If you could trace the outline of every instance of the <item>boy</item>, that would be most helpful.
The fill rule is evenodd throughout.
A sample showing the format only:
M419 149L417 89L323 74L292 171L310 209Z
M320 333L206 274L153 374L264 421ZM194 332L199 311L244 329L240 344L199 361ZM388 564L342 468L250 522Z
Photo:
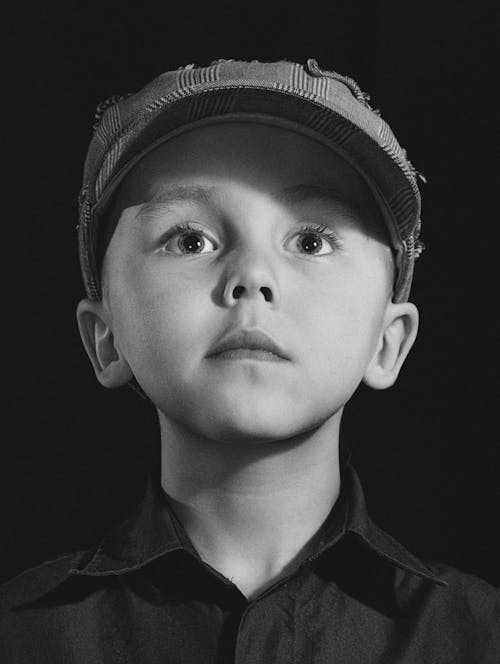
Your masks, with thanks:
M156 406L161 429L161 482L151 476L138 509L93 548L64 556L22 573L2 588L1 662L308 663L495 662L499 655L499 595L488 583L445 566L424 564L369 520L357 474L339 451L339 429L343 409L361 381L378 390L393 384L416 337L419 311L408 300L415 258L420 254L420 201L415 171L391 132L353 80L322 69L311 59L307 64L218 61L205 68L188 67L164 74L133 96L114 100L98 119L86 163L80 206L80 256L87 297L78 304L77 317L82 340L100 384L111 389L129 383Z

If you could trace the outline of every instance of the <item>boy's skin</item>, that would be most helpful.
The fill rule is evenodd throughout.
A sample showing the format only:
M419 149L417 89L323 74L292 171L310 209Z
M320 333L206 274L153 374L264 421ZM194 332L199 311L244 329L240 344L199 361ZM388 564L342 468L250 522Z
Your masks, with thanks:
M378 390L393 385L418 332L418 313L414 303L392 303L394 268L379 211L363 180L342 158L315 140L281 127L247 122L226 122L192 130L162 144L136 165L121 185L111 213L118 221L105 257L103 301L81 300L76 313L82 338L100 384L111 389L125 384L134 376L158 410L161 431L162 485L171 505L204 561L233 581L248 599L254 598L306 558L318 530L337 499L340 490L339 429L343 409L361 381ZM270 362L263 359L208 357L215 344L232 331L240 328L265 330L290 358ZM202 231L203 253L182 254L178 234L165 241L165 232L175 224L187 222ZM325 225L336 233L338 242L322 237L318 255L306 252L298 242L303 224ZM336 190L343 200L297 195L278 198L278 192L302 184ZM144 205L161 194L176 193L177 200L144 209Z

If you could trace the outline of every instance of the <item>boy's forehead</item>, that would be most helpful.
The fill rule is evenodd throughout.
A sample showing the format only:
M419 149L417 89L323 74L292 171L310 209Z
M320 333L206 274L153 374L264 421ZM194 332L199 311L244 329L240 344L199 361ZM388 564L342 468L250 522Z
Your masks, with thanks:
M148 211L155 206L166 206L183 201L213 203L227 186L251 188L267 195L279 203L297 205L313 201L320 204L343 205L359 212L378 214L378 208L367 185L355 170L343 157L312 138L284 128L246 122L229 122L191 130L164 143L154 149L135 166L121 184L114 206L115 210L142 204Z

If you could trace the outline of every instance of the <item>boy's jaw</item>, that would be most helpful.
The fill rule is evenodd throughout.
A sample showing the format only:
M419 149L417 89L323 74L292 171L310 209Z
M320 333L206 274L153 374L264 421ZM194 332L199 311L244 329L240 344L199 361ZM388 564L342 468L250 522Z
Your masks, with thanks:
M234 124L196 130L172 140L147 157L135 174L131 173L122 186L121 217L110 244L107 271L109 298L114 324L114 336L139 383L165 416L186 420L186 424L212 437L239 434L253 439L283 437L329 418L344 405L361 380L377 344L389 293L385 262L391 251L361 225L340 215L333 222L345 245L332 256L304 257L283 248L282 241L305 220L327 225L337 211L322 202L308 202L286 207L276 204L272 195L277 189L307 181L345 190L346 198L359 197L362 206L370 197L362 180L339 157L308 138L274 127ZM137 212L150 197L171 182L218 185L217 199L210 207L184 199L143 223ZM193 222L217 239L222 248L219 253L182 256L160 252L160 236L176 222ZM268 334L281 349L263 347L259 352L259 338L252 338L252 330ZM218 345L235 333L235 348L217 354Z

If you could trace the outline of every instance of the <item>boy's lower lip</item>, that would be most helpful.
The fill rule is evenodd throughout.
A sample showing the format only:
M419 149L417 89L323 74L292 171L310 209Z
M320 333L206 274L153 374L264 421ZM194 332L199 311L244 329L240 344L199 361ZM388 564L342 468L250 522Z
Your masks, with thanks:
M240 348L236 349L227 350L209 357L219 360L235 360L248 359L262 361L283 362L288 361L283 358L267 350L259 349Z

